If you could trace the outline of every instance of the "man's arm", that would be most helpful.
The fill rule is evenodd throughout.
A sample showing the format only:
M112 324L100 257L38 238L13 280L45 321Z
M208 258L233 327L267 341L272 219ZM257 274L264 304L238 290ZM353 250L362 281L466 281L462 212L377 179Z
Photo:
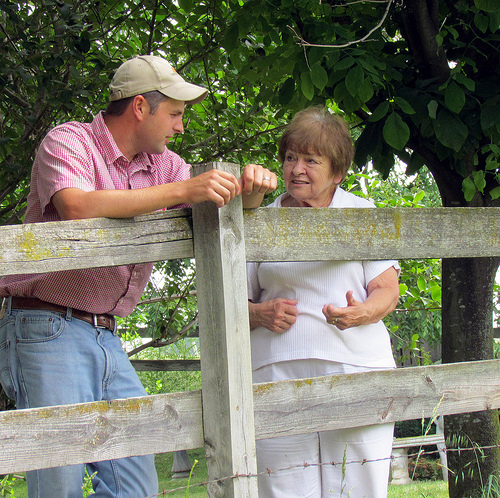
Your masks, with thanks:
M276 176L260 166L254 165L249 165L245 169L239 181L232 174L215 169L184 181L163 184L145 188L124 190L97 190L87 192L77 188L66 188L57 192L52 196L51 200L63 220L103 217L118 218L128 218L184 203L189 204L194 204L205 201L212 201L219 207L223 207L244 190L243 203L244 207L258 207L262 201L264 194L276 189ZM272 180L262 180L268 177Z

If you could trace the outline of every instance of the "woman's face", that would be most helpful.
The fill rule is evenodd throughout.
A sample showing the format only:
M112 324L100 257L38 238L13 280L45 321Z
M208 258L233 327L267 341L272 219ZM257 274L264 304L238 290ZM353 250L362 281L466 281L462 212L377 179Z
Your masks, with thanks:
M331 160L325 156L320 155L313 153L302 154L289 149L286 152L285 159L283 166L285 187L290 195L296 202L297 206L302 207L328 207L331 202L334 193L337 186L342 180L342 176L334 176L331 169Z

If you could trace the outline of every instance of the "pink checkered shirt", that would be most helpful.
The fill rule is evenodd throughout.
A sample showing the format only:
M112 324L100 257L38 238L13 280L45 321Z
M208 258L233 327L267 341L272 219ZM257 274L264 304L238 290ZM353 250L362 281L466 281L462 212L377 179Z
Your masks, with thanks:
M130 163L119 150L103 119L103 114L99 113L91 123L70 122L56 127L49 132L40 146L33 165L28 206L24 223L59 221L60 217L51 201L52 196L61 189L72 187L87 191L110 189L134 189L185 180L190 177L190 167L176 154L167 149L161 154L139 153ZM35 297L44 301L93 313L107 313L124 317L131 312L139 300L151 274L152 264L137 264L124 266L65 271L50 273L6 276L0 280L0 296Z

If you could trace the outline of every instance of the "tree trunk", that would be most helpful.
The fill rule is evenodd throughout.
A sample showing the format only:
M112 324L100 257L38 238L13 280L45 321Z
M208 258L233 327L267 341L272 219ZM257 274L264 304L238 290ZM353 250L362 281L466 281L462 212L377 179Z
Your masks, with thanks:
M492 319L493 305L492 298L494 281L500 258L458 258L443 260L442 275L443 300L442 305L442 355L443 363L448 363L489 359L493 358L493 330ZM495 410L464 414L445 416L445 434L448 451L449 479L449 496L453 498L479 497L490 474L498 474L500 467L500 452L498 448L485 449L500 443L500 429L498 412ZM459 447L466 451L456 451Z

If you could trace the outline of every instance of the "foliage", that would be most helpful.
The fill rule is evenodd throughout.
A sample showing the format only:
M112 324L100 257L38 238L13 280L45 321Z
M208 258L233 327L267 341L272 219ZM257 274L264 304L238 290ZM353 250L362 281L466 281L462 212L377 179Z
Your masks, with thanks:
M485 485L481 498L500 498L500 480L498 475L490 475Z
M10 474L9 475L5 475L1 477L0 482L0 496L10 496L14 498L14 492L13 488L17 479L16 477Z
M92 484L92 480L97 473L97 471L92 474L93 475L89 475L87 468L85 468L85 475L82 487L83 496L84 498L93 494L95 494Z
M148 394L157 394L201 389L201 373L198 371L176 371L158 372L145 371L137 373ZM173 360L184 359L200 359L198 338L188 338L179 340L171 345L161 348L148 349L143 351L134 357L134 359L148 359L152 360L167 359Z
M178 260L164 261L156 263L151 277L143 294L140 305L127 317L118 319L118 325L125 340L132 338L137 334L147 337L158 339L159 345L175 335L187 324L193 323L192 327L185 331L186 336L193 332L196 323L197 309L195 290L195 281L193 260Z
M408 485L389 485L388 498L448 498L448 486L446 482L442 481L415 481Z
M436 460L431 458L419 457L418 460L414 458L409 458L409 473L413 480L442 480L442 471L439 459Z
M436 259L426 260L404 260L399 262L401 267L400 284L400 301L396 310L383 320L391 334L397 363L401 365L417 365L430 364L440 359L439 353L441 337L441 269L440 261ZM364 173L354 173L348 176L343 187L352 193L370 199L379 207L408 207L412 208L431 207L439 205L439 195L435 184L429 173L423 168L419 175L404 181L402 174L392 171L386 180L371 169L365 168Z
M244 164L250 154L253 162L265 162L275 154L275 133L283 125L275 120L273 111L253 101L258 88L234 82L237 72L231 67L222 43L225 39L224 31L234 16L230 9L239 3L205 2L148 2L135 5L124 2L85 2L67 3L63 1L44 0L13 2L7 0L0 3L0 78L2 97L0 105L0 220L11 223L21 220L27 195L29 173L36 148L49 128L61 122L73 119L87 121L107 103L109 79L118 65L131 56L144 53L167 54L169 59L188 80L208 87L211 91L210 98L196 106L196 113L188 111L186 115L189 126L184 134L171 144L189 162L204 162L222 159Z
M500 72L500 4L495 0L400 0L353 2L297 0L225 0L220 2L183 0L73 2L42 0L13 2L6 0L0 3L0 191L0 222L14 223L22 219L30 168L35 150L46 131L55 124L69 119L88 120L96 110L105 106L109 77L120 62L137 53L165 54L186 79L210 88L210 97L187 113L189 128L171 146L190 162L225 160L243 164L249 161L275 165L276 137L294 112L313 103L325 103L347 115L357 135L355 163L362 173L370 160L385 179L400 161L411 175L426 166L434 177L444 206L500 206L500 87L498 83ZM408 297L416 302L431 299L437 291L437 272L415 273ZM461 323L460 331L480 346L491 337L477 337L475 327L488 331L492 310L486 309L469 330ZM468 286L464 285L449 298L452 305L463 298ZM451 359L457 361L474 349L468 344ZM463 312L466 317L474 313L466 305ZM443 320L452 306L446 303ZM478 281L477 275L469 273L467 278Z

